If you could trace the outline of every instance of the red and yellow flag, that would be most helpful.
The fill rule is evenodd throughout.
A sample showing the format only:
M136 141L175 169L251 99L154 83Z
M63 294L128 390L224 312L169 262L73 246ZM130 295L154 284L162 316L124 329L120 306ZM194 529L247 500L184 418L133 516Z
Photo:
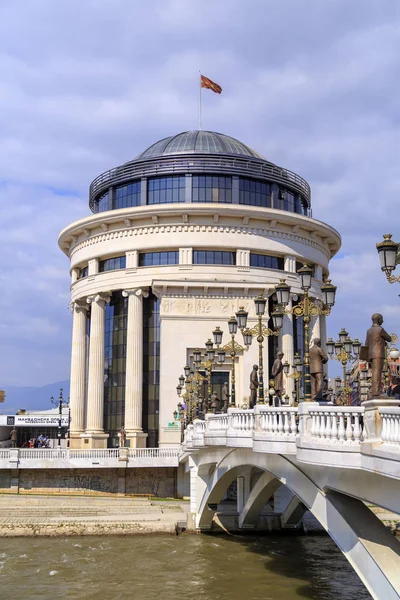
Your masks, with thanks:
M215 93L220 94L222 91L222 89L219 85L208 78L202 75L201 76L201 87L206 88L211 90Z

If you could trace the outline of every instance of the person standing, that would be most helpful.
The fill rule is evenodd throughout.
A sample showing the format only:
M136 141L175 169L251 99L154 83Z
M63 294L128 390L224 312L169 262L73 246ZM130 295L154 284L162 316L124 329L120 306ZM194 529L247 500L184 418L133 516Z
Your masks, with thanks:
M17 430L14 426L10 434L11 444L14 449L17 445L17 441L18 435Z

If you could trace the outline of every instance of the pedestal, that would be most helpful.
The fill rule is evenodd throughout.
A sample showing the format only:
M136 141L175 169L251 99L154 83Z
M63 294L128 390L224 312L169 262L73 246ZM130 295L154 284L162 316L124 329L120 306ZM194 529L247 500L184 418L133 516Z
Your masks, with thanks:
M382 420L379 411L379 407L398 407L400 404L400 400L391 399L388 397L381 396L373 399L364 401L361 405L365 407L364 416L364 442L370 443L373 445L382 443L381 435L382 431Z
M100 449L107 448L107 440L109 435L105 433L96 432L94 433L86 433L81 435L82 441L81 449Z
M139 432L127 432L127 441L129 440L128 444L130 448L146 448L146 445L147 433Z

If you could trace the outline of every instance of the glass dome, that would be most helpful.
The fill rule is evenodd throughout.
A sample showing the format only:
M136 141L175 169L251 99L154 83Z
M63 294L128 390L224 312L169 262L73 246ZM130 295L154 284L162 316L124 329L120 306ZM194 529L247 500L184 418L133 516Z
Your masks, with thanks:
M245 144L236 139L224 134L208 131L189 131L165 138L155 143L148 148L133 160L149 159L154 157L193 153L194 154L213 154L234 155L266 160L263 156Z

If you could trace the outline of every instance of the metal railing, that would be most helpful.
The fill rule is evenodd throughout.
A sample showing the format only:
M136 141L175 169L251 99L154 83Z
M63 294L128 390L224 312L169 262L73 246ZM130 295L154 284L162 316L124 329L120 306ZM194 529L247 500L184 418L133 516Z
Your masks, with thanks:
M310 209L311 192L309 184L300 176L289 170L263 160L232 156L223 156L196 154L185 157L158 157L153 159L132 161L103 173L94 179L89 188L89 206L93 211L95 199L113 185L119 184L144 177L161 175L165 174L210 173L241 175L262 179L270 182L279 183L290 187L304 196Z

